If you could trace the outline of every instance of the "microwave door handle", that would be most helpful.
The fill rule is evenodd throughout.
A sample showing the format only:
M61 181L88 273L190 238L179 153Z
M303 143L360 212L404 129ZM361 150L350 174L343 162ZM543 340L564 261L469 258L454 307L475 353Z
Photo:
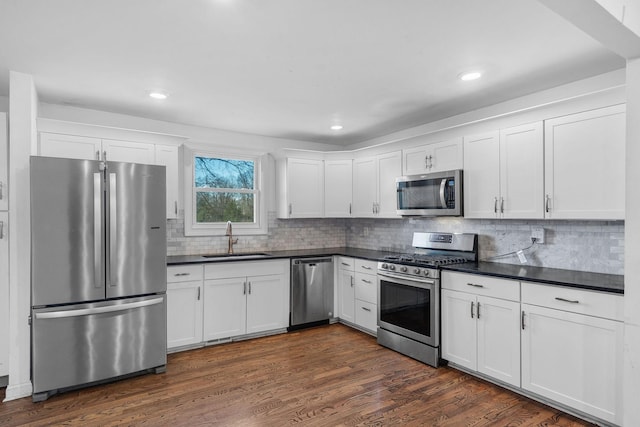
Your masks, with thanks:
M445 209L447 208L447 205L445 197L445 187L447 180L445 177L444 179L442 179L440 186L440 200L442 208Z

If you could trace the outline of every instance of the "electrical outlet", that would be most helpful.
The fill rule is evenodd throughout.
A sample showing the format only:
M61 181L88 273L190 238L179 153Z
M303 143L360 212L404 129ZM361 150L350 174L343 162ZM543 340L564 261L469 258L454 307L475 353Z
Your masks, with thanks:
M545 242L545 229L542 227L532 227L531 232L531 239L535 238L536 239L536 243L540 244L544 244Z

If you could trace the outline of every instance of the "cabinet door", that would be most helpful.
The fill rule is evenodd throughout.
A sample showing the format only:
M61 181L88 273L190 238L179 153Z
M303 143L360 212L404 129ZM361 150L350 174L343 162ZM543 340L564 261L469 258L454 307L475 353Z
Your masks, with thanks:
M518 387L520 386L520 303L493 298L477 296L476 308L478 353L477 366L478 371L499 380Z
M355 290L354 292L355 279L354 272L349 270L339 269L338 275L339 285L339 318L348 322L355 323L354 307L355 301Z
M102 140L102 148L106 153L106 157L108 161L133 163L148 164L155 164L155 149L154 144L133 142L114 140L106 140Z
M0 211L8 210L8 145L7 118L5 113L0 113Z
M621 413L622 390L621 386L623 335L623 323L616 321L523 304L522 309L524 313L524 328L521 333L522 341L522 388L615 424L621 424Z
M167 345L168 349L200 343L202 340L202 329L203 325L202 320L202 281L188 281L190 282L170 283L167 284Z
M377 156L377 170L378 174L377 187L378 200L376 214L381 217L394 218L398 218L397 209L397 201L396 178L402 175L402 159L401 150L386 154Z
M463 145L461 137L451 140L430 144L431 152L429 160L429 172L438 172L463 168Z
M624 219L625 197L625 105L618 105L545 121L545 190L548 200L545 212L546 217L556 219Z
M206 341L231 337L246 334L246 278L241 278L213 279L205 280L204 285L203 333L203 340Z
M270 275L266 276L253 276L247 278L247 314L246 333L249 334L284 328L288 327L289 311L289 300L288 295L289 285L285 280L284 275Z
M377 305L372 303L356 299L355 302L355 324L375 334L377 330Z
M542 121L531 124L500 130L500 193L499 210L502 218L544 218L543 168L544 164L543 153L544 144L543 140Z
M367 158L355 159L353 162L353 216L360 217L373 217L376 211L376 159L373 157Z
M90 160L96 160L100 158L101 146L101 140L98 138L58 134L44 133L40 133L39 138L39 146L38 153L40 156Z
M324 178L323 161L319 160L301 159L290 159L287 159L287 192L289 215L290 218L315 218L324 216Z
M0 212L0 377L8 374L9 326L9 257L8 232L8 212Z
M166 212L167 218L178 218L178 211L181 206L179 195L180 182L179 175L179 146L173 146L155 145L155 164L166 166L166 192L167 196L166 200L167 204Z
M403 156L403 175L409 175L422 174L430 172L429 163L429 155L433 155L429 145L422 145L422 146L410 148L402 150Z
M498 200L500 192L499 183L500 185L499 134L497 131L484 134L464 137L464 218L496 218L498 214Z
M333 160L329 161L325 161L325 171L324 175L325 179L324 194L325 200L324 204L326 217L350 217L352 209L352 160Z
M442 347L442 358L456 364L473 370L477 370L477 341L475 311L476 297L470 294L443 289L441 295L441 315L442 323L441 327L442 333L441 343Z

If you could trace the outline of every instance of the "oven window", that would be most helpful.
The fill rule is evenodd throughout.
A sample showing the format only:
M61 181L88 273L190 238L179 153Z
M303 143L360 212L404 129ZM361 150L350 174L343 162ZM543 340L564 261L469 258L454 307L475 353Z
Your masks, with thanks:
M380 279L380 320L425 336L431 336L431 290L399 284Z

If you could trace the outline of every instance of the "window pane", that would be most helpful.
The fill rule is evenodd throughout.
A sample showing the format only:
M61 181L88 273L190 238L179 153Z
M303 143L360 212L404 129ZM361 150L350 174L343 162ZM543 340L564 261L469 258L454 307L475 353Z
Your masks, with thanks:
M196 223L208 223L232 221L233 222L254 222L254 194L249 194L226 192L196 192Z
M202 157L195 156L195 188L220 188L243 189L254 189L254 161Z

